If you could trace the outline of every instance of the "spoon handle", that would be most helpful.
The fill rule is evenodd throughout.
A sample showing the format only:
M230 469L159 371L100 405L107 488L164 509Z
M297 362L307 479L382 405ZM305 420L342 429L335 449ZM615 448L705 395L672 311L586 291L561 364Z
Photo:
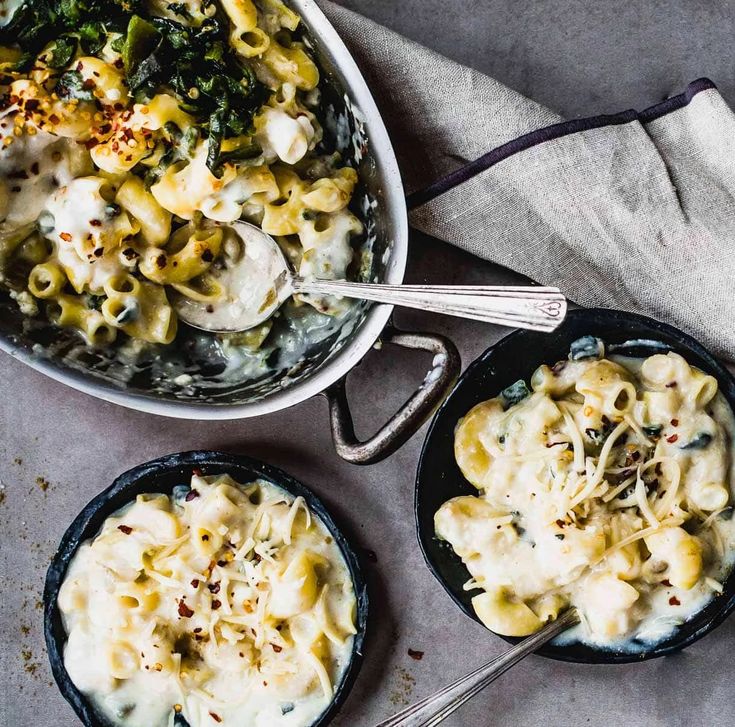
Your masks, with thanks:
M580 622L578 613L575 608L570 608L557 619L490 662L482 666L432 695L403 710L392 717L380 723L375 727L433 727L439 724L451 714L518 662L563 631Z
M368 300L508 326L548 332L558 327L565 318L567 306L566 300L559 289L551 287L523 286L457 286L369 284L327 280L308 280L294 278L294 292L331 295Z

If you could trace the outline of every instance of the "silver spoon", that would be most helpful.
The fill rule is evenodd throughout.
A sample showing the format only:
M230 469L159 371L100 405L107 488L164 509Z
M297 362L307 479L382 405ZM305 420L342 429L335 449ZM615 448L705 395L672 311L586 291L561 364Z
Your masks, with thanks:
M214 332L236 332L254 328L269 319L292 294L311 294L353 298L407 307L508 326L549 332L558 327L565 318L567 306L565 298L558 288L529 286L462 286L396 285L352 282L340 280L306 279L294 275L282 251L274 239L255 226L245 222L236 222L224 228L231 230L235 238L225 242L225 253L221 262L211 267L209 273L222 288L222 295L216 300L197 301L182 295L176 296L174 305L181 319L194 327Z
M560 633L580 622L579 615L575 608L570 608L555 620L490 662L482 666L432 695L408 707L374 727L433 727L439 724L450 715L514 665Z

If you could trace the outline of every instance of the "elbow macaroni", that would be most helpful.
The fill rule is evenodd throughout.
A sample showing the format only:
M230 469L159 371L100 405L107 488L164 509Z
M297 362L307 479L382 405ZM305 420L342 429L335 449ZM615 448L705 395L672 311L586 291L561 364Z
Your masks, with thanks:
M20 49L0 48L4 124L0 132L0 270L5 274L16 266L27 276L27 290L14 291L14 297L37 299L53 323L80 331L90 345L107 345L121 333L150 343L170 344L177 334L176 314L170 302L172 293L214 305L225 299L222 289L206 273L220 254L221 235L215 225L244 219L279 237L294 252L300 276L346 277L353 259L353 242L363 226L348 209L357 181L357 173L321 153L322 127L313 110L320 73L298 33L299 17L278 0L220 0L224 21L222 43L265 89L265 96L242 131L214 142L206 119L198 118L190 102L206 91L193 87L182 96L167 84L151 90L144 99L132 93L126 58L119 48L126 35L111 31L100 50L86 56L78 47L64 68L54 68L54 40L42 51L27 74L14 68ZM182 3L152 0L145 12L147 23L163 17L185 29L198 28L212 17L214 6L193 0ZM21 255L23 244L37 229L49 246L29 268ZM340 314L345 304L327 297L302 297L321 313ZM209 169L210 143L219 143L223 161L218 170ZM111 290L120 279L128 281L129 291Z
M191 488L178 488L173 495L142 495L106 520L96 538L81 545L70 566L58 599L68 637L63 660L73 681L111 722L122 727L165 727L177 712L193 727L208 727L211 723L309 726L323 713L351 657L356 601L348 568L325 526L309 512L304 502L263 481L240 485L227 476L192 477Z
M479 495L454 498L443 505L435 515L436 536L450 543L473 577L466 588L482 590L472 601L477 616L493 631L515 637L532 633L570 604L578 607L584 623L569 638L632 651L636 643L658 641L713 598L712 583L726 576L735 559L735 526L732 519L735 419L717 389L717 380L692 367L678 353L657 354L646 359L604 358L604 348L598 340L595 355L575 356L552 367L543 365L534 373L530 392L521 381L496 398L476 405L459 423L455 436L455 458L465 477L479 490Z

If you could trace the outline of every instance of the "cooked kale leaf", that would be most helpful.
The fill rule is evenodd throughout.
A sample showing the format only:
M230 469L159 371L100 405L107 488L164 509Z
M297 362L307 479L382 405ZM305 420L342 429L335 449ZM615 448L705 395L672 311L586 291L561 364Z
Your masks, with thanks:
M49 66L63 69L75 55L77 41L85 54L98 54L107 42L111 33L123 33L112 41L112 48L122 54L127 83L136 101L147 101L163 87L177 95L183 109L195 117L209 140L207 164L214 175L221 176L224 162L248 158L255 153L255 146L222 155L222 140L251 132L253 116L267 99L268 91L257 79L248 62L238 57L229 44L229 21L221 10L194 28L167 18L152 17L146 13L143 0L26 0L6 26L0 30L0 44L17 45L25 52L18 66L25 69L42 48L54 40ZM61 97L95 101L91 89L86 89L79 73L65 72L58 81L57 91ZM185 6L175 2L171 9L185 19Z
M16 11L10 21L0 29L0 45L18 45L26 52L37 54L44 46L64 33L77 32L83 37L90 31L84 27L92 23L104 23L106 28L115 30L124 28L128 17L142 5L142 0L26 0Z
M55 90L59 97L65 99L77 99L87 101L94 101L95 99L93 91L94 83L88 87L79 71L75 70L70 70L61 75L57 83Z
M47 61L47 65L51 68L58 69L66 67L72 59L77 49L77 42L75 38L68 36L60 36L56 41L51 51L50 56Z
M158 86L164 85L174 90L182 102L182 107L206 127L208 142L207 166L217 176L221 176L223 159L220 145L225 138L246 133L251 127L253 115L267 99L267 90L258 82L252 69L229 49L227 37L228 28L226 19L216 16L203 22L200 27L191 28L168 19L156 18L144 19L134 15L130 21L122 51L129 85L134 93L150 97Z

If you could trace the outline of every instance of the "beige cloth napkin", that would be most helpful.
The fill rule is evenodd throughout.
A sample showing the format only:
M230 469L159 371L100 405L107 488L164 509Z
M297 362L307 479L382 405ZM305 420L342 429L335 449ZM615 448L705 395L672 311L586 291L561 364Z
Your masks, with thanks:
M487 76L449 60L327 0L319 2L344 39L368 80L395 146L408 196L412 227L519 272L540 283L559 286L570 299L582 305L612 307L640 312L681 327L727 359L735 358L735 117L710 80L695 81L681 94L645 110L568 121Z

